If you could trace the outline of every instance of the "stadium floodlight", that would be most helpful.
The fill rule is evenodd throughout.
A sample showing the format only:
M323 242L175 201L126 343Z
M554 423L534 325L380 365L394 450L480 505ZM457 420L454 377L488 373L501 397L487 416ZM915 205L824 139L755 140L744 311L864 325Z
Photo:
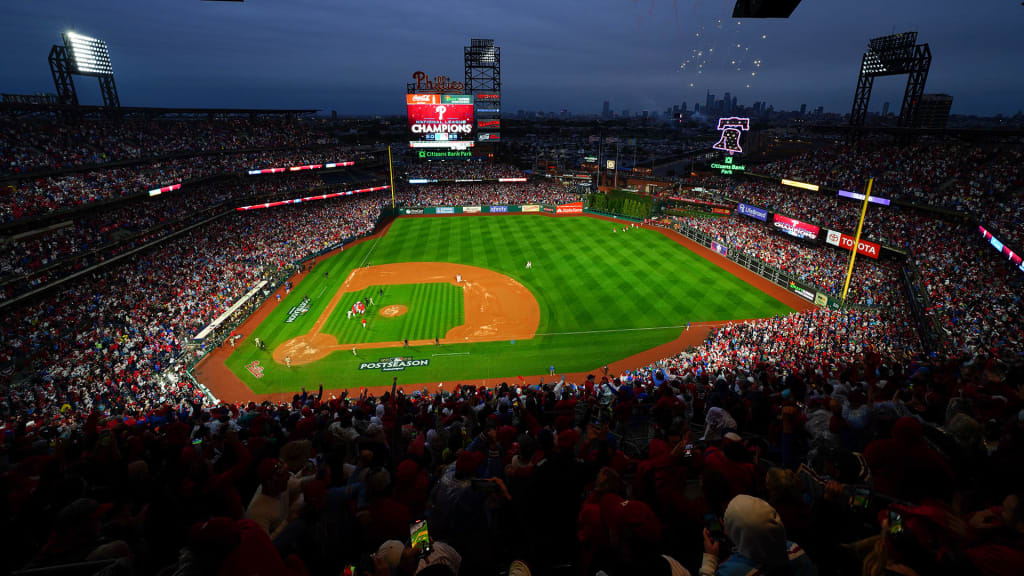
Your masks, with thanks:
M113 76L112 66L107 46L104 41L68 31L63 35L64 43L73 66L75 73L82 75Z

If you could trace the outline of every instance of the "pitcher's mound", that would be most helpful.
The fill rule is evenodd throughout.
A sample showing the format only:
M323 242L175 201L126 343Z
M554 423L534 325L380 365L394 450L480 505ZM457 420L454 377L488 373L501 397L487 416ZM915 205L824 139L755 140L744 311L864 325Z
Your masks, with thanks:
M380 315L384 317L396 317L405 314L407 311L407 307L402 305L391 305L381 308Z

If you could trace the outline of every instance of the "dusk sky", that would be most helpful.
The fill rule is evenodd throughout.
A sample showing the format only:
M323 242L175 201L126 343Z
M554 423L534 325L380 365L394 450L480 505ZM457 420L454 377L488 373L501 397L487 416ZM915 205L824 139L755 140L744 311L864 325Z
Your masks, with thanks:
M107 41L121 101L124 106L315 108L342 114L404 114L404 87L416 70L463 80L463 47L474 37L495 39L502 52L503 112L568 109L575 113L598 113L606 99L615 111L661 110L673 104L703 102L706 89L718 95L728 90L746 105L761 99L781 109L824 106L827 111L849 113L861 56L870 37L912 30L931 46L933 61L925 92L954 95L953 114L1011 115L1024 108L1024 6L1015 0L918 0L841 2L837 0L804 0L789 20L732 20L732 0L518 0L514 1L424 0L247 0L243 3L190 0L49 0L5 3L0 20L0 93L54 92L47 62L48 49L69 29ZM898 112L906 77L877 79L870 109L879 111L886 100ZM84 103L101 103L95 79L78 77L75 82Z

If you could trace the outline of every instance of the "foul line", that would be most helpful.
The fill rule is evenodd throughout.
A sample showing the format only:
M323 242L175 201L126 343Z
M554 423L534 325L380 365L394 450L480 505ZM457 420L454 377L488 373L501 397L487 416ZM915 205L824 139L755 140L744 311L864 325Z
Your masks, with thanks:
M378 236L374 241L373 245L364 257L363 261L361 263L358 268L362 268L365 263L369 257L375 249L376 245L382 236Z
M450 353L432 354L432 356L441 356L462 355L470 355L470 352L460 352L456 353Z
M322 295L326 288L326 286L323 286L320 291L317 295L316 298L318 298Z
M534 336L572 335L594 334L603 333L614 333L638 331L644 331L672 329L686 328L688 325L674 325L672 326L651 327L616 329L585 331L566 332L546 333L538 333ZM707 322L705 323L694 323L688 324L691 327L706 325L715 325L719 323Z

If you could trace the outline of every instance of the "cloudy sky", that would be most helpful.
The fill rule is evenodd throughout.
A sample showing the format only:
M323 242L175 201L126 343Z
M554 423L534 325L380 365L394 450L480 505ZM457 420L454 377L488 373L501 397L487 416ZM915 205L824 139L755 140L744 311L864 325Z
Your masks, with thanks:
M913 29L931 46L934 58L925 91L953 94L955 114L1013 114L1024 107L1024 7L1016 0L858 0L804 0L789 20L733 20L730 0L247 0L243 3L190 0L38 0L6 3L0 19L0 93L54 92L45 56L63 31L70 29L108 41L122 105L154 106L314 108L346 114L402 114L405 85L415 70L463 78L462 49L472 37L494 38L502 51L503 107L507 112L521 109L599 112L605 99L617 110L661 110L673 104L703 101L706 89L719 95L728 90L746 105L761 99L783 109L824 106L827 111L849 112L860 59L869 38ZM898 110L906 77L877 79L870 107L878 111L886 100ZM80 77L76 82L83 103L100 103L96 81Z

